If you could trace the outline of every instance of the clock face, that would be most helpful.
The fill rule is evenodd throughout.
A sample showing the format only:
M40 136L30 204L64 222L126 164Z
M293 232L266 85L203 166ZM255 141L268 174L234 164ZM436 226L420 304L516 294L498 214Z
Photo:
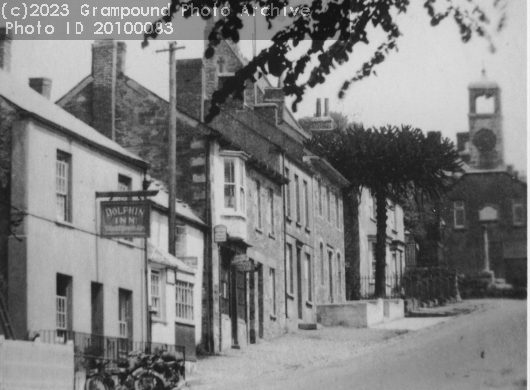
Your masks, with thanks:
M478 131L474 137L473 142L478 149L483 152L491 151L495 148L497 139L495 134L489 129L482 128Z

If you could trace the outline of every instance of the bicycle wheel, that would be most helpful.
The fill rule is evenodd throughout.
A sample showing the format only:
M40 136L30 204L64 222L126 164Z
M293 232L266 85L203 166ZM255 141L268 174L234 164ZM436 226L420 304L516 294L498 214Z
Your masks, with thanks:
M135 390L164 390L164 384L162 380L154 374L150 373L146 373L134 381Z
M85 390L110 390L100 377L92 377L87 379L85 386Z

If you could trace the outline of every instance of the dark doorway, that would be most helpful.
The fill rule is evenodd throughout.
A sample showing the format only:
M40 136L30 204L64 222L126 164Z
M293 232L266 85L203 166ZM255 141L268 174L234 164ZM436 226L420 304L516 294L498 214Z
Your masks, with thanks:
M91 282L91 331L93 335L104 336L104 321L103 298L103 285L100 283Z
M303 319L303 298L302 277L301 254L301 250L302 248L297 246L296 251L296 257L297 265L296 263L297 271L297 288L298 310L298 317L299 319Z
M330 299L330 303L333 303L334 301L333 293L334 295L333 288L333 253L332 251L328 251L329 265L329 270L328 268L329 274L329 289Z
M255 284L256 276L256 272L252 270L249 274L249 339L251 344L256 343L256 306L255 302L256 296L256 282ZM250 260L253 264L254 264L254 260Z
M264 338L264 296L263 273L263 265L259 263L258 268L258 324L259 338Z

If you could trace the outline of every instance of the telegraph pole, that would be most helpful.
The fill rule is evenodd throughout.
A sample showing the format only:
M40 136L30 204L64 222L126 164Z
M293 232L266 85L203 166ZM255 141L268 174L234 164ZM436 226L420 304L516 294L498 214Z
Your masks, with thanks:
M176 67L175 52L180 49L184 49L185 46L177 47L177 42L171 42L168 49L158 50L155 52L169 52L169 86L170 90L169 113L169 162L168 166L169 182L169 194L168 205L169 209L168 250L170 254L175 255L176 225L176 157L177 135L177 96Z

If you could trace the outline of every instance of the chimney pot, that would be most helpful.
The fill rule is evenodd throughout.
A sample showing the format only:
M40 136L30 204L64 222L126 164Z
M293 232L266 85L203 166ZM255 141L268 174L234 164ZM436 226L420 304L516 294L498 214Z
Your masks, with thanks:
M30 78L29 81L29 86L37 92L48 99L50 99L51 95L51 91L52 81L51 79L42 77L43 78Z
M0 69L7 71L5 72L10 72L11 64L11 53L12 37L11 33L8 33L6 27L1 27L0 30Z
M117 45L117 74L123 73L125 72L126 56L126 50L127 52L126 43L124 42L118 42Z
M321 117L321 99L319 98L317 98L316 103L316 117Z
M324 116L327 117L329 116L329 100L330 99L326 98L324 100Z

